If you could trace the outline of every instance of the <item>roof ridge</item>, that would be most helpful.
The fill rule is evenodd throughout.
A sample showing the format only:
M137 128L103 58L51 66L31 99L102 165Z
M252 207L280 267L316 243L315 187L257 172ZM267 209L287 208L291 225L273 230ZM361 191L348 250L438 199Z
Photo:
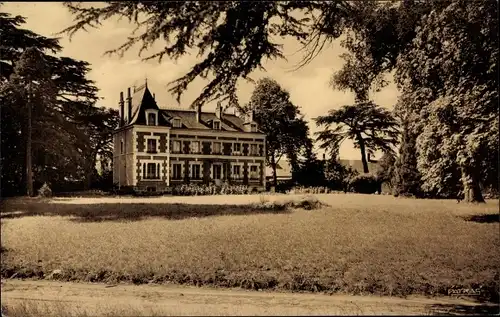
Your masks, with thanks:
M187 108L183 108L177 107L179 108L173 107L159 107L160 110L171 111L178 111L191 112L193 113L197 111L194 109ZM201 111L202 114L215 114L215 111ZM236 116L236 114L227 112L223 112L224 115L231 115Z

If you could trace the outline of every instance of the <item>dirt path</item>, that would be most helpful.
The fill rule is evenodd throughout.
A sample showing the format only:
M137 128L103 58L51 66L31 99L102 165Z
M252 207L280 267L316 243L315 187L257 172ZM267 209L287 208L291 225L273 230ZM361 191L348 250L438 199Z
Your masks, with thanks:
M122 285L108 286L100 284L67 283L43 281L2 280L1 297L2 305L15 305L22 302L39 303L46 305L63 305L77 309L82 309L94 315L100 315L119 310L122 314L126 310L149 314L154 313L164 315L357 315L392 314L417 315L444 312L455 314L466 314L491 312L492 307L486 308L469 301L451 298L441 298L431 299L420 297L413 297L406 299L388 297L328 295L318 294L302 294L261 292L226 289L216 289L181 286L141 285Z

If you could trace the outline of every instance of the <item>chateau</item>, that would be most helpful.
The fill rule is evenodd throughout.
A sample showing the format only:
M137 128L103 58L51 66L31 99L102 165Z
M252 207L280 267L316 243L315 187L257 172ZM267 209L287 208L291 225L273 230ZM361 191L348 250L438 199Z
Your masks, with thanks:
M202 112L200 106L196 110L182 109L160 109L146 84L132 91L128 87L126 99L120 92L120 124L113 136L114 151L113 158L113 181L121 187L142 191L163 191L170 187L185 183L206 184L233 184L248 185L252 190L265 191L265 135L258 130L257 124L253 119L253 113L246 114L244 118L224 112L219 104L214 112Z

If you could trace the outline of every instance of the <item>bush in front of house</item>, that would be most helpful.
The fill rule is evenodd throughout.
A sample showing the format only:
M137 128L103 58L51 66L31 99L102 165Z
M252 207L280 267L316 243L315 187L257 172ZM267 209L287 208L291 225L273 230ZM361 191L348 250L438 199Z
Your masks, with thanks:
M333 193L336 192L327 187L323 186L309 187L301 186L297 186L292 188L285 193L290 194L324 194Z
M109 195L110 194L102 190L96 189L92 189L90 190L80 191L66 192L56 193L57 198L58 197L77 197L94 198L101 197Z
M202 184L182 184L172 188L172 195L183 196L191 196L214 195L238 195L249 194L251 191L249 187L245 185L227 185L217 186L212 184L208 185Z
M380 190L380 183L374 175L368 174L361 174L353 177L349 184L349 189L355 193L372 194Z
M52 197L52 191L48 185L47 183L44 183L40 189L38 191L38 195L39 197L48 198Z

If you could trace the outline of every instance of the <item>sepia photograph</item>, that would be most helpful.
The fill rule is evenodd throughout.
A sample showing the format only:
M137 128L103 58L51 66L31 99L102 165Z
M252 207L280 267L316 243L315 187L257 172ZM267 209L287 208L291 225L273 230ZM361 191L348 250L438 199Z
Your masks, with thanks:
M0 201L1 317L166 316L266 316L407 315L475 316L500 315L499 108L499 1L490 0L173 1L0 2Z

